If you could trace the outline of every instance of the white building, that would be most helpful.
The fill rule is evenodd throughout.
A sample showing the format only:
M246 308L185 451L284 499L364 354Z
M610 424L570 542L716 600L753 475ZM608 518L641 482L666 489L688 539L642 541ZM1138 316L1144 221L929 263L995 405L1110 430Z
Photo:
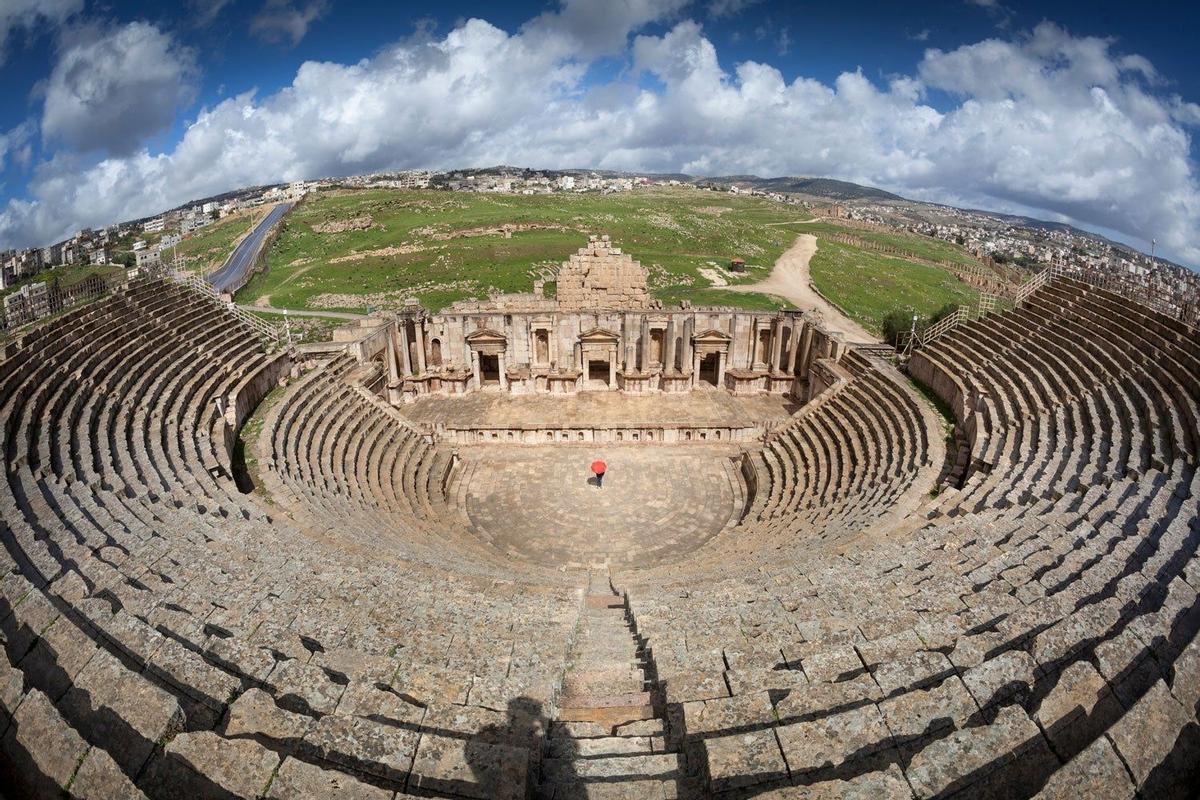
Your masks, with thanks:
M143 224L143 230L147 233L156 233L164 231L165 221L165 217L160 217Z

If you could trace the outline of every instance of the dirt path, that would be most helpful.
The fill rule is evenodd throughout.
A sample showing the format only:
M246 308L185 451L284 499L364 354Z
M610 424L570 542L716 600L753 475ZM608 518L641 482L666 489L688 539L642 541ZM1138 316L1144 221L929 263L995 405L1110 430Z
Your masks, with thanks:
M347 312L286 309L287 314L297 317L309 317L351 320L363 319L366 315ZM250 311L279 314L285 314L285 309L256 304L239 304L240 308Z
M814 311L825 327L844 334L848 342L880 342L878 338L842 313L818 294L811 284L809 265L810 260L817 250L817 238L811 234L800 234L793 245L779 257L769 277L757 283L717 287L726 291L762 293L781 297L791 302L804 311Z

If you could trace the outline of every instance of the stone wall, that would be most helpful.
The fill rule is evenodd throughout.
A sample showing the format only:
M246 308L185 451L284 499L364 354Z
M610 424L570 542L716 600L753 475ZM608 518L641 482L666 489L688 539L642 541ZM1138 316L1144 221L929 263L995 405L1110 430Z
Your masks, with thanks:
M560 267L557 277L557 299L559 308L565 311L598 309L602 310L650 308L653 303L648 293L646 271L631 256L612 246L608 236L590 237L588 245L582 248Z

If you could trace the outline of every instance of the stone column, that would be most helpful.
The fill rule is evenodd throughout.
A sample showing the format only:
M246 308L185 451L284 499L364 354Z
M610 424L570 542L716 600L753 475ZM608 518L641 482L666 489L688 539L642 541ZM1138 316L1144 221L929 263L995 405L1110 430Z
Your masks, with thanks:
M615 347L611 350L611 356L609 360L610 367L609 369L608 388L613 389L617 388L616 383L616 369L617 351Z
M411 362L406 320L401 320L399 325L401 340L402 361L403 375L408 376L412 374Z
M663 347L663 367L664 373L674 370L675 358L675 350L676 328L674 317L669 317L664 334L665 339Z
M693 376L692 380L693 384L693 388L698 388L700 384L700 376L701 358L699 353L697 350L693 355Z
M506 372L506 355L503 351L498 354L498 367L500 387L502 391L507 391L508 387Z
M771 342L771 350L769 368L770 373L776 373L779 369L782 344L782 320L777 316L773 321L772 325Z
M806 322L804 328L801 345L800 362L800 378L807 378L810 365L810 357L814 332L814 328L812 324Z
M721 350L718 354L718 363L717 384L719 388L724 388L725 384L726 356L726 352Z
M683 369L686 369L688 364L692 362L694 349L692 341L694 333L694 317L688 316L684 321L683 327L682 346L682 350L680 362Z
M480 361L478 351L471 349L471 363L473 374L474 385L476 389L480 389L482 386Z
M795 318L793 318L791 328L788 344L787 374L794 377L799 347L800 331Z
M397 359L395 337L393 332L390 330L386 334L387 338L386 357L388 372L389 384L397 382L399 378L397 363Z
M419 320L415 326L415 332L417 348L417 357L419 374L424 374L426 371L425 341L423 328L424 324L424 320Z

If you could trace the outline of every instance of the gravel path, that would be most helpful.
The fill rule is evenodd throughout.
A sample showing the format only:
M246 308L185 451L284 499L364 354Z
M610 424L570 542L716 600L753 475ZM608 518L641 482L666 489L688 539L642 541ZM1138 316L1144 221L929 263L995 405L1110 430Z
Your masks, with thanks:
M848 342L860 343L865 342L876 343L881 340L848 317L819 295L811 285L809 262L817 250L817 238L811 234L800 234L793 245L779 257L771 273L765 280L756 283L717 287L724 290L745 293L750 292L773 295L784 298L803 310L814 311L826 327L844 334Z

